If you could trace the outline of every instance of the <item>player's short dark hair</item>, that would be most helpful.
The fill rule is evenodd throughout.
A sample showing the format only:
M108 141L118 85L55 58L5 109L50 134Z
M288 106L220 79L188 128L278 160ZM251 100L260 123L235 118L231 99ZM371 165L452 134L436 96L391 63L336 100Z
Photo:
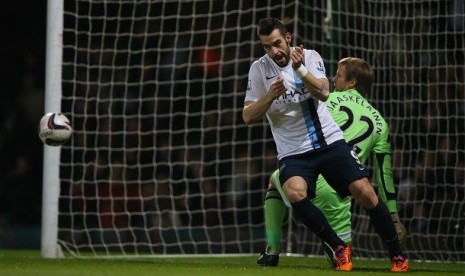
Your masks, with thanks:
M345 66L346 80L349 81L354 79L358 80L354 88L363 95L367 95L370 91L374 80L374 72L369 64L364 60L359 58L353 57L348 57L341 59L338 63L339 66Z
M288 31L284 23L280 20L276 18L270 17L266 18L264 18L259 21L258 25L257 34L258 36L262 35L267 36L271 34L275 29L279 29L281 36L285 36Z

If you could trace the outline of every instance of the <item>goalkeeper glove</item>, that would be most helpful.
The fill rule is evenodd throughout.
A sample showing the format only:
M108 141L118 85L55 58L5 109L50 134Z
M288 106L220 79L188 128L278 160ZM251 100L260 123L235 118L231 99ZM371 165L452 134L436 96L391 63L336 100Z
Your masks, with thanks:
M393 212L395 213L391 213L391 215L398 237L400 243L404 246L407 233L405 228L401 221L397 212Z

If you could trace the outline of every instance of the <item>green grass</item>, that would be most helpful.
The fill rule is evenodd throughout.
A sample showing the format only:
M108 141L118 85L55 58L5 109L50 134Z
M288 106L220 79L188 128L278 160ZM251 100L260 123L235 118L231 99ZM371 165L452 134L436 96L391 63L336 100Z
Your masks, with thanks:
M291 257L281 256L279 267L260 267L255 264L257 256L237 257L200 257L172 258L164 257L116 259L79 259L75 258L55 259L42 259L39 251L0 251L0 276L19 275L23 276L32 275L36 276L75 275L83 276L102 275L116 276L121 275L141 276L146 275L163 275L176 276L180 275L193 276L225 276L230 275L238 276L247 275L254 276L261 275L272 276L327 275L340 275L346 273L354 275L394 275L389 270L389 262L384 260L376 260L354 259L354 270L350 272L341 272L330 269L324 258ZM411 271L407 274L424 275L465 275L465 263L411 262Z

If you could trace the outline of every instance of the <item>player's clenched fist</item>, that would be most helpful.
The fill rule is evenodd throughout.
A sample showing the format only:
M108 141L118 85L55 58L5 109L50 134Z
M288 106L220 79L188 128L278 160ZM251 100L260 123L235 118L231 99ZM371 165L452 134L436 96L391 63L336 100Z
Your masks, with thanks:
M295 70L301 66L304 59L304 50L303 45L302 45L291 48L291 54L290 56L293 63L292 64L293 69Z
M274 82L271 85L269 90L270 96L273 96L273 98L277 98L278 97L286 91L286 88L284 84L284 80L280 77L282 76L278 76Z

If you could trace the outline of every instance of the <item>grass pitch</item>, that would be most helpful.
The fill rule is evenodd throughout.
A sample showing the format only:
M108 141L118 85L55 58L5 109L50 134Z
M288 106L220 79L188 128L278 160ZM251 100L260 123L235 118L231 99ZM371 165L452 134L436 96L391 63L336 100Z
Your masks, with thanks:
M2 250L0 254L0 274L5 276L16 275L26 276L31 275L37 276L72 275L80 276L105 275L117 276L122 275L141 276L145 275L194 276L224 276L228 275L241 276L251 276L264 275L268 276L333 275L340 275L344 273L350 273L354 275L394 275L389 270L390 263L385 260L378 260L354 259L354 270L350 272L341 272L330 269L325 258L293 257L282 256L278 267L259 267L255 263L258 256L236 257L186 257L179 258L167 257L100 259L65 258L61 259L43 259L38 251L16 251ZM465 263L411 262L411 270L408 274L422 275L445 275L452 276L465 275Z

